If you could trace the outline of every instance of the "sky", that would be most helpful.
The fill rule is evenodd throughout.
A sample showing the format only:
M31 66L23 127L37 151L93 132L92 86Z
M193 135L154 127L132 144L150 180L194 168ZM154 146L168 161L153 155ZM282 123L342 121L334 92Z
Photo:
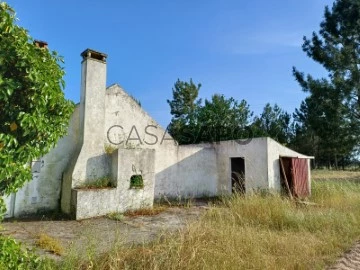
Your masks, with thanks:
M33 38L48 41L50 50L55 50L65 58L65 97L77 103L80 98L80 76L81 52L89 48L108 54L107 67L107 86L117 83L141 102L143 108L163 127L167 126L171 118L169 106L165 100L172 98L172 89L177 79L188 81L192 78L194 82L203 84L198 97L210 99L213 94L220 94L240 100L245 99L255 114L260 114L266 103L277 104L291 114L306 96L292 75L292 67L296 66L300 70L320 78L326 74L322 67L308 58L301 48L304 36L310 37L313 31L318 31L326 5L332 6L332 0L192 0L135 0L131 1L115 0L96 1L92 0L55 1L37 0L7 0L15 10L19 19L18 24L27 29Z

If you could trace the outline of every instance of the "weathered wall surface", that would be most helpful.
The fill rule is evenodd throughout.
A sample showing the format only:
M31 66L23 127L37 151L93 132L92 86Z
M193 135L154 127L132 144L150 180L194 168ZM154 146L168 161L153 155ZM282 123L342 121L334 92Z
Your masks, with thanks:
M156 149L165 145L175 145L175 141L172 140L170 136L165 134L165 130L151 117L145 112L139 104L118 85L117 84L107 87L105 101L105 125L104 136L106 144L111 145L117 148L145 148Z
M82 63L82 76L80 102L80 127L81 133L80 135L82 143L81 150L72 174L72 187L73 187L83 184L88 181L94 180L109 174L110 167L109 160L104 152L104 137L103 135L105 119L105 102L106 80L106 62L90 58L85 58Z
M69 124L68 135L59 140L55 148L39 160L32 163L33 179L29 182L14 195L15 199L15 205L8 205L8 210L11 211L11 207L15 207L12 211L15 217L38 212L58 209L59 205L62 175L72 155L77 143L79 131L79 110L77 106L72 116Z
M217 194L217 185L218 177L216 159L216 154L214 146L210 145L191 145L177 146L170 145L166 146L160 147L156 150L156 158L155 193L155 197L159 198L163 196L175 198L190 197L213 196Z
M219 175L218 188L220 194L227 194L231 193L231 165L230 158L241 157L245 159L245 188L247 193L258 189L266 189L269 187L267 175L267 152L266 150L267 142L266 138L255 138L250 142L243 145L238 143L235 141L224 141L216 144L217 166L217 170Z
M118 149L112 155L112 174L113 180L116 184L116 188L108 189L73 189L73 205L77 219L83 219L107 214L113 212L124 212L128 210L132 210L142 208L152 208L154 199L155 167L155 149ZM142 175L144 184L144 188L131 188L130 181L131 176L136 174Z
M81 69L81 87L79 111L79 123L80 129L78 143L75 150L74 155L69 162L69 166L65 169L63 180L61 202L61 208L63 212L70 214L71 210L71 200L72 188L87 184L100 178L110 174L110 158L105 154L104 145L104 141L105 105L106 77L106 55L101 55L102 60L99 60L99 53L90 50L86 50L81 54L83 58Z
M152 207L154 199L155 168L155 149L119 149L113 156L113 163L112 167L113 173L113 177L116 177L118 196L121 200L118 200L118 211L122 212L128 210ZM141 175L143 178L144 188L131 188L130 183L130 178L134 175Z
M4 196L3 198L6 208L5 216L3 217L8 218L13 217L14 213L15 199L15 194L11 194L8 196Z
M117 212L117 206L119 200L117 190L114 188L108 189L91 189L87 190L83 189L72 189L72 196L71 200L73 205L72 206L72 213L77 220L106 215L107 213Z

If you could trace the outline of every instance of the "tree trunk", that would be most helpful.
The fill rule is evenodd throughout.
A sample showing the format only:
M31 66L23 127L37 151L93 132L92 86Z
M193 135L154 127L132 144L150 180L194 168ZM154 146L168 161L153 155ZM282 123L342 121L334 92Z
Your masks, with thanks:
M334 155L335 166L335 170L338 170L338 163L337 154Z

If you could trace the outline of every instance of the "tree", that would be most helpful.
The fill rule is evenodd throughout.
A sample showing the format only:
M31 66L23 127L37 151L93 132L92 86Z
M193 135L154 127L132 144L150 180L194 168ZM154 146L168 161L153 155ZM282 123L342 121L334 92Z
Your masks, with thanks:
M205 100L205 104L199 109L198 120L198 129L197 136L195 140L196 143L201 142L217 142L225 140L233 140L245 138L248 134L246 128L249 124L250 119L253 113L250 111L249 106L245 100L237 101L231 97L227 99L224 95L216 94L212 96L211 100Z
M341 110L347 110L346 106L342 105L338 97L338 90L329 88L325 92L321 91L319 97L315 92L304 100L301 104L300 108L295 110L294 117L297 124L296 129L296 139L293 143L296 149L307 154L315 156L317 165L325 165L331 167L333 164L337 169L339 159L343 165L345 160L351 157L354 151L354 147L357 143L358 126L354 125L354 122L343 117L344 112Z
M290 127L291 115L284 111L276 104L272 107L268 102L264 107L263 111L259 117L255 117L252 127L256 136L267 136L272 138L283 144L288 144L291 139L291 129Z
M312 134L319 138L319 147L322 155L326 155L328 160L331 154L336 164L338 155L345 156L352 152L359 143L360 103L360 2L356 0L336 0L331 10L327 7L325 8L324 19L321 23L319 33L314 32L311 39L304 37L303 50L310 58L319 63L328 71L328 78L315 79L310 75L306 76L293 67L293 73L303 90L309 93L309 97L302 106L306 114L298 114L298 119L305 122L300 123L303 129L308 127L308 134Z
M59 138L66 134L68 122L74 106L73 102L65 99L63 91L64 83L63 79L64 71L60 64L64 61L55 52L51 52L45 48L40 48L34 45L33 39L29 36L28 31L16 24L15 12L6 2L0 2L0 124L0 198L5 194L9 194L16 191L31 179L31 169L29 165L31 161L44 155L55 145Z
M203 142L217 142L221 140L227 140L244 138L247 134L245 127L249 124L249 120L252 114L246 101L242 100L240 103L232 98L227 99L222 95L217 94L212 96L211 100L206 99L203 106L198 96L201 84L195 85L190 78L190 83L177 80L173 89L173 100L167 100L171 110L173 117L168 127L169 133L181 144L187 144Z
M185 82L178 79L174 85L174 87L172 90L173 96L173 100L167 100L171 110L171 113L173 116L170 123L168 127L168 131L172 136L176 140L181 144L186 144L193 143L191 138L195 131L197 125L196 120L198 111L200 107L201 101L198 97L199 91L201 87L201 83L196 85L190 78L190 82Z

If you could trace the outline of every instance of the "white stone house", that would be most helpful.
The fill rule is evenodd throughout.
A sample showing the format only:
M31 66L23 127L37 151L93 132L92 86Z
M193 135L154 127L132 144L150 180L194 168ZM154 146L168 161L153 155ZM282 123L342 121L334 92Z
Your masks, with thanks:
M87 49L82 54L81 98L70 120L68 135L60 139L56 147L32 165L33 179L15 194L6 198L8 217L25 215L59 209L77 219L87 218L144 207L152 207L154 199L162 197L192 197L213 196L232 193L234 184L234 171L244 176L243 188L247 192L262 189L280 191L284 188L284 179L279 161L281 156L305 160L302 170L303 188L310 192L310 174L309 157L286 148L270 138L255 138L246 142L228 141L213 144L179 145L144 111L138 103L117 84L106 88L106 54ZM109 188L90 189L84 187L100 179L109 179L114 186ZM130 183L133 175L142 175L143 187L132 187ZM287 178L291 178L292 169L287 164ZM295 181L291 188L296 187Z

